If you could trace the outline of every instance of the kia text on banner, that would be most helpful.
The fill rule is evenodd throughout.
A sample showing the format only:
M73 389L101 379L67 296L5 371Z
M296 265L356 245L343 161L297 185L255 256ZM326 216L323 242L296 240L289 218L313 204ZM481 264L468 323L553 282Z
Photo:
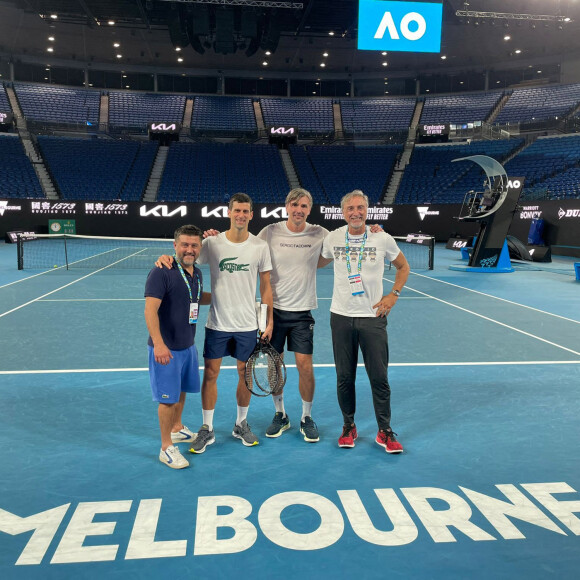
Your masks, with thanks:
M365 50L397 51L412 52L440 52L442 20L442 3L428 3L373 0L359 0L359 18L358 49Z

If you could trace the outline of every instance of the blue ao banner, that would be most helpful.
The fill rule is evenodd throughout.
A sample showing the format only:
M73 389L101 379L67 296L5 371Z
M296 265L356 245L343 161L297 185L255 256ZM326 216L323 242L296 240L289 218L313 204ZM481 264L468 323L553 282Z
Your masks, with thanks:
M359 0L358 49L365 50L439 53L441 44L442 14L442 3L409 2L378 0Z

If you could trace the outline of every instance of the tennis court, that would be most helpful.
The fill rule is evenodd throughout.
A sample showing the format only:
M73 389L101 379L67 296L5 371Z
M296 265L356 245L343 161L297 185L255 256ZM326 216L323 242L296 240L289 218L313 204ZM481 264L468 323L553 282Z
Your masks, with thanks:
M319 271L314 357L317 386L312 415L322 435L319 444L306 444L299 433L301 407L292 355L286 357L289 370L284 402L293 427L276 440L262 436L275 411L269 398L253 398L248 419L261 444L247 449L231 436L236 411L234 395L237 378L233 360L224 360L214 421L216 441L203 455L189 456L191 469L169 470L158 461L159 440L156 404L151 401L148 379L143 291L147 270L16 270L16 247L0 243L0 383L3 457L0 482L0 577L5 578L154 578L176 576L215 578L387 578L576 578L580 567L580 464L576 447L580 437L580 283L573 278L573 259L558 258L543 270L523 267L510 274L475 274L448 270L461 254L436 246L435 270L414 272L389 319L393 427L406 452L390 457L374 441L376 430L369 386L363 367L359 369L356 448L338 449L337 440L343 424L336 399L328 310L332 291L332 267ZM198 395L187 398L183 421L196 431L202 420ZM200 352L207 307L202 309L197 341ZM386 272L387 288L395 275Z

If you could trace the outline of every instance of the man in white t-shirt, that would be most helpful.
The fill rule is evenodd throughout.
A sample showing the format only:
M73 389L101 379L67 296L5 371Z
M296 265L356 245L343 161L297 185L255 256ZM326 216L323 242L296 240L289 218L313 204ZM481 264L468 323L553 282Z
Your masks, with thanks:
M409 264L393 238L384 232L374 233L366 226L368 198L362 191L356 190L342 197L341 206L346 225L330 233L324 240L321 260L325 265L334 259L334 283L331 307L331 327L334 356L337 376L337 394L344 421L343 431L338 441L340 447L354 447L358 435L354 419L356 404L355 382L359 347L362 352L366 370L371 386L375 414L379 430L375 441L389 453L401 453L403 449L391 428L390 387L388 381L388 359L387 316L395 305L409 274ZM383 294L383 278L386 258L396 267L395 281L390 292Z
M237 405L237 417L232 434L246 446L258 445L258 439L252 432L247 420L247 416L251 395L245 384L245 365L255 346L258 328L255 305L257 280L259 276L261 302L268 305L267 327L262 336L269 339L272 333L272 292L270 284L271 259L267 244L248 232L249 223L253 216L253 206L251 198L245 194L239 193L231 197L229 204L230 229L216 236L206 238L197 264L209 264L213 297L206 325L204 348L204 372L201 390L203 423L190 449L192 453L203 453L207 446L215 442L213 418L217 397L217 381L223 356L233 356L237 361L238 380L236 393Z
M289 220L268 225L257 236L267 242L270 249L272 264L271 282L273 295L273 313L274 325L271 344L278 352L283 353L285 344L288 350L294 352L299 378L299 390L302 400L302 412L300 431L306 442L319 442L318 428L312 418L312 408L315 385L312 359L314 319L310 311L317 308L316 285L316 272L323 241L329 232L321 226L306 223L313 204L311 194L303 188L295 188L289 192L285 202ZM266 437L277 438L290 427L290 420L285 410L283 392L274 397L275 415L271 424L266 431Z

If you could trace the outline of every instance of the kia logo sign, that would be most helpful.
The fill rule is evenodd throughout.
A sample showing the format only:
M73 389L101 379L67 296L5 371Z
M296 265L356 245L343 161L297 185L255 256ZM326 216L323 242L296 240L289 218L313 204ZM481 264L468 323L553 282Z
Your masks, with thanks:
M149 123L149 133L178 133L181 128L181 123Z
M178 215L184 218L187 214L187 206L180 206L170 212L168 205L161 204L148 209L147 206L144 205L140 207L140 216L145 217L165 217L163 218L172 217Z
M296 129L293 127L284 128L286 127L272 127L269 132L273 135L293 135L296 133Z
M442 4L438 3L373 0L359 0L359 16L358 49L365 50L397 51L412 52L440 52L442 20Z

